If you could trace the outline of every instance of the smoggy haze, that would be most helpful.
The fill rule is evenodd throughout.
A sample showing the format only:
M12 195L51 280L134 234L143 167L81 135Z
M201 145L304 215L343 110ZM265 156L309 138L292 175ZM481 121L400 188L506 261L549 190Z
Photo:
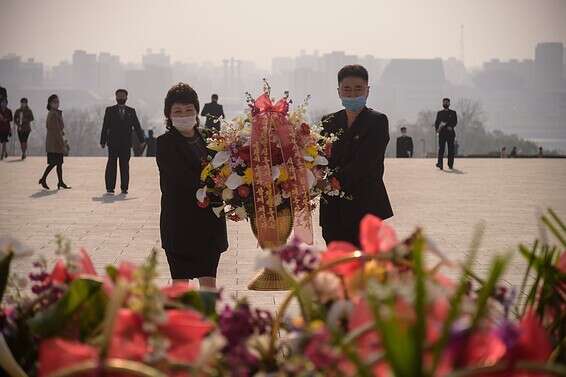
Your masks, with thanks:
M379 1L375 0L321 1L289 0L285 1L183 0L160 1L106 0L88 1L66 0L0 0L0 55L15 53L25 58L32 57L49 65L54 65L71 56L73 51L80 48L95 53L103 51L119 55L124 62L139 62L146 48L165 49L175 61L211 61L217 63L229 56L253 61L262 67L269 68L272 56L297 56L301 50L326 52L339 49L357 55L369 54L385 58L407 58L460 57L460 25L464 25L465 65L476 66L489 59L533 58L533 45L547 41L566 42L566 1L562 0L412 0Z

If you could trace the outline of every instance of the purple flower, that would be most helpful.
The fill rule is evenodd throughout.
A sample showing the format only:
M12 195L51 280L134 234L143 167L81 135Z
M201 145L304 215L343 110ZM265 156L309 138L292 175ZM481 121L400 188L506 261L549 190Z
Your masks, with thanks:
M501 339L506 346L507 349L512 349L518 341L520 334L518 327L514 324L507 320L505 320L497 327L496 332L497 336Z
M314 249L303 243L298 238L294 237L287 245L275 252L284 263L290 265L294 274L307 273L311 272L316 269L320 261L318 252Z

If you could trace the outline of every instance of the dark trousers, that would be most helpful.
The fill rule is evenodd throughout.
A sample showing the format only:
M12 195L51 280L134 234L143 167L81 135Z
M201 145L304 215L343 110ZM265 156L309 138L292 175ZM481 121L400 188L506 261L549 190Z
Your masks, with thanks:
M443 167L443 160L445 152L445 147L447 143L448 146L448 164L449 168L452 168L454 164L455 150L454 146L455 136L455 132L441 132L439 135L438 166Z
M113 149L109 148L109 153L105 173L106 191L114 191L116 183L117 169L117 163L119 159L120 173L120 186L122 191L127 191L129 184L129 162L131 154L130 148Z

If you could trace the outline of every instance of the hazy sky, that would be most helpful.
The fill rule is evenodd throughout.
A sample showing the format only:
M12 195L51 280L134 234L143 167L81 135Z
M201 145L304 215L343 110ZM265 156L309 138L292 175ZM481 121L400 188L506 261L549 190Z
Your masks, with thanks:
M423 58L460 56L460 25L464 25L465 60L467 65L476 66L494 57L505 59L533 57L535 44L542 41L566 42L566 0L285 0L89 0L0 0L0 55L15 53L25 58L32 57L51 65L70 58L73 50L82 49L97 53L103 51L119 54L124 62L139 62L146 48L165 49L175 61L211 61L217 63L226 56L255 61L262 67L269 68L272 56L297 56L301 50L325 52L340 50L359 55L369 54L385 58Z

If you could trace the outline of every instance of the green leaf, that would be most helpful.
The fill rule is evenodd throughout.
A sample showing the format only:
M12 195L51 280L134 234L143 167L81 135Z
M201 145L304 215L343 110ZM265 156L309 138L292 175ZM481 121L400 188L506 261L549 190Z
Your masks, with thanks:
M423 362L426 336L426 322L427 314L425 304L426 306L426 292L425 277L423 257L423 249L424 243L423 239L420 235L413 244L412 254L414 263L415 283L415 299L414 308L416 316L416 321L412 331L414 335L414 351L413 376L423 376L424 360Z
M482 287L479 292L476 307L476 312L472 324L472 329L477 327L487 311L487 304L488 300L493 294L496 285L504 271L509 259L508 257L497 256L491 266L489 274L485 284Z
M112 265L108 265L106 268L106 271L108 278L109 276L112 281L112 282L116 282L118 275L118 269L116 266Z
M84 331L95 322L94 317L98 315L98 320L102 322L105 304L101 296L102 283L99 281L85 278L81 278L73 281L69 286L67 291L59 301L49 307L45 310L38 313L27 322L30 328L35 335L42 337L47 337L55 335L72 325L77 324L73 319L77 316L78 320L79 330Z
M7 285L10 269L10 265L14 254L10 252L2 256L0 260L0 304L2 301L3 295L5 291Z
M370 293L368 299L375 321L375 329L380 334L381 340L385 354L385 358L393 371L393 375L397 377L414 377L415 349L413 336L395 315L394 307L392 302L379 302L374 295ZM386 319L381 317L380 310L380 305L386 306L390 316Z
M176 300L184 305L189 307L201 313L205 316L210 318L216 316L216 306L217 294L214 292L202 291L198 291L192 290L186 292L177 299Z

